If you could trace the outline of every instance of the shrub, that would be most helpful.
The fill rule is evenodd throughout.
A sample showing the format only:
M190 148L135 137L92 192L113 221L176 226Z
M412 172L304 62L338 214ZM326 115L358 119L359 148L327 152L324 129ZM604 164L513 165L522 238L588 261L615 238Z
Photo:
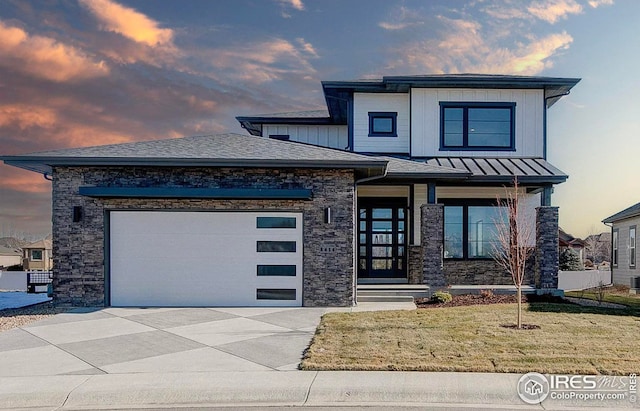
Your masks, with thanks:
M567 248L560 253L559 260L559 269L565 271L579 271L583 269L583 266L579 256L573 249Z
M433 302L445 304L451 301L452 301L452 296L449 292L443 291L435 291L431 297L431 299Z
M484 299L492 298L494 296L494 292L492 290L488 289L486 290L480 290L480 296Z

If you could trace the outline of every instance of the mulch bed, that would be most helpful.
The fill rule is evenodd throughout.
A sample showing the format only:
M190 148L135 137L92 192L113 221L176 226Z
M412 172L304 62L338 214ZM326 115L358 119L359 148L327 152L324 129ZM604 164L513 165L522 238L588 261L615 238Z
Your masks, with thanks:
M517 297L513 294L495 294L489 295L465 294L463 295L452 295L452 301L445 303L436 303L427 298L420 298L415 300L417 308L421 309L449 307L479 305L496 304L504 304L517 303ZM566 303L568 302L560 297L545 295L540 296L526 293L523 297L523 302L543 302Z

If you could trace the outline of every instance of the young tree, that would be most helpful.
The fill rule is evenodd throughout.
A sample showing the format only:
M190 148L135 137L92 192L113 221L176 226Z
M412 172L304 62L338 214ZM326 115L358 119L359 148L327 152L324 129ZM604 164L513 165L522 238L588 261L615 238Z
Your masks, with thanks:
M517 328L522 329L522 286L525 278L527 261L532 255L535 248L531 246L535 233L535 218L526 214L525 207L520 203L521 197L517 177L513 177L513 189L505 188L505 198L498 198L498 218L495 222L496 236L496 241L492 242L492 255L497 264L510 274L516 288L517 298Z

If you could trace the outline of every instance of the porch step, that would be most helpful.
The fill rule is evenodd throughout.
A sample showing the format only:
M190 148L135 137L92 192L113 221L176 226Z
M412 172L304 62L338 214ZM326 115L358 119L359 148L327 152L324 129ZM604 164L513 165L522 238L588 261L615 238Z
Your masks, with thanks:
M424 285L411 285L403 284L401 285L358 285L357 290L357 300L361 302L408 302L412 301L416 298L425 298L429 297L429 287Z

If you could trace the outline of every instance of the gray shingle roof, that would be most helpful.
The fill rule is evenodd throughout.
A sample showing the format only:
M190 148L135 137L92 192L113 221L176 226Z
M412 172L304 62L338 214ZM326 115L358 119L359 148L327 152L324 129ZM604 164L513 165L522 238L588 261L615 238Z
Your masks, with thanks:
M634 217L636 216L640 216L640 203L638 203L621 211L601 221L605 223L611 223L628 218Z
M471 173L470 181L501 182L511 182L517 175L518 180L523 183L560 183L566 181L568 176L542 158L501 158L467 157L439 157L427 159L426 163L432 165L449 167Z
M410 160L391 157L380 157L389 161L387 168L387 177L402 178L438 177L443 178L447 177L454 178L465 178L471 175L468 171L452 168L454 167L441 166L429 164L422 161Z
M51 171L51 166L60 165L136 165L177 166L283 167L351 168L356 169L375 168L383 171L387 160L345 151L303 144L230 133L217 135L199 136L89 147L65 149L14 156L0 157L8 164L38 172L47 173Z

